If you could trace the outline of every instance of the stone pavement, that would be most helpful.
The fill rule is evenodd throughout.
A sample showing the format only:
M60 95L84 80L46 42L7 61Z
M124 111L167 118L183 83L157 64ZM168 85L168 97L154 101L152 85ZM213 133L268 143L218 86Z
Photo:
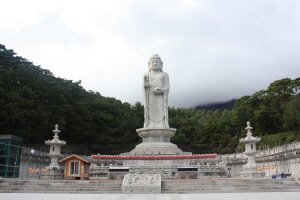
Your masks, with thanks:
M271 193L213 193L191 194L54 194L32 193L0 193L0 199L3 200L65 200L242 200L281 200L300 199L300 192L273 192Z

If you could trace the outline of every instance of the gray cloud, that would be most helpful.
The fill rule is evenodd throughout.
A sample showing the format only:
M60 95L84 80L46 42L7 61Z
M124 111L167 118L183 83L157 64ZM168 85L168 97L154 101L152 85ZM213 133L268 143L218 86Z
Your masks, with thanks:
M61 46L61 52L66 52L64 57L58 58L55 63L50 57L56 57L49 51L41 51L41 46L35 42L34 36L29 40L23 36L24 28L17 32L18 39L17 43L8 37L8 29L0 27L0 37L7 33L2 42L9 48L12 48L21 55L53 71L55 75L69 79L82 80L82 86L88 90L98 91L105 96L110 96L131 103L138 101L142 102L141 81L142 74L147 71L147 63L151 55L155 53L159 54L164 62L164 71L169 73L171 87L169 101L169 106L182 107L190 107L205 103L223 101L251 94L262 89L266 89L270 83L276 80L288 77L293 78L299 77L300 23L300 1L279 1L274 0L260 1L249 1L243 0L221 1L133 1L127 4L119 2L121 7L118 12L107 15L91 8L92 18L85 18L86 24L76 24L76 15L66 15L67 7L56 12L53 19L46 18L35 27L31 26L31 32L34 33L34 28L51 23L53 28L48 30L47 34L52 35L51 42L53 49ZM68 39L65 43L62 38L66 37L60 32L60 37L55 36L56 29L62 26L68 31ZM47 38L42 38L40 43L46 42ZM69 16L63 20L58 17ZM85 13L81 13L82 18L86 17Z

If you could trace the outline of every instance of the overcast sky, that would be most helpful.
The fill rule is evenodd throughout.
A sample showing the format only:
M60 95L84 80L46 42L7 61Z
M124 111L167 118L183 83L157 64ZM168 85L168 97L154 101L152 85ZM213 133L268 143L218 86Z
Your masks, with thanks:
M300 76L300 1L296 0L189 0L126 0L44 1L33 1L29 0L13 1L0 0L0 43L45 69L49 69L55 76L75 81L82 80L82 86L87 90L99 91L103 96L114 97L119 100L133 104L137 101L143 102L142 89L142 74L147 72L149 59L152 54L159 54L164 62L164 71L169 74L170 80L169 106L189 108L203 103L224 101L251 94L262 89L266 89L270 83L276 80L288 77L293 79Z

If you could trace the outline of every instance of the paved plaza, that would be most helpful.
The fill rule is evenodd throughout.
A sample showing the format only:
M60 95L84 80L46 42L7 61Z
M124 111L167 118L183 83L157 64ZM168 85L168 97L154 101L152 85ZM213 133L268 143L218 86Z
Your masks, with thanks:
M300 199L300 192L275 192L271 193L212 193L190 194L60 194L26 193L0 193L0 200L54 200L52 199L59 200L281 200Z

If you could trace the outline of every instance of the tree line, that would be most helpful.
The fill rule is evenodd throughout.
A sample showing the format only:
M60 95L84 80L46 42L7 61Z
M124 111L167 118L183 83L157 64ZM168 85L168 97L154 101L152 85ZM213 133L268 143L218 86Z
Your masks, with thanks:
M23 138L25 144L44 144L44 141L53 138L54 124L59 124L60 134L60 139L68 141L65 150L74 153L87 153L116 154L129 151L142 141L134 131L143 126L144 110L142 103L130 104L111 97L104 97L99 92L87 91L80 85L81 81L74 81L56 77L48 70L35 65L28 60L18 55L12 50L0 44L0 134L12 134ZM231 153L237 151L239 144L238 139L245 136L245 127L248 120L254 128L253 135L262 137L261 146L270 146L299 139L298 136L300 128L300 97L298 93L300 85L300 78L294 79L286 78L272 82L267 90L261 90L251 95L242 97L237 100L232 110L216 111L178 108L169 108L169 119L170 127L178 129L171 141L179 146L182 150L197 153Z

